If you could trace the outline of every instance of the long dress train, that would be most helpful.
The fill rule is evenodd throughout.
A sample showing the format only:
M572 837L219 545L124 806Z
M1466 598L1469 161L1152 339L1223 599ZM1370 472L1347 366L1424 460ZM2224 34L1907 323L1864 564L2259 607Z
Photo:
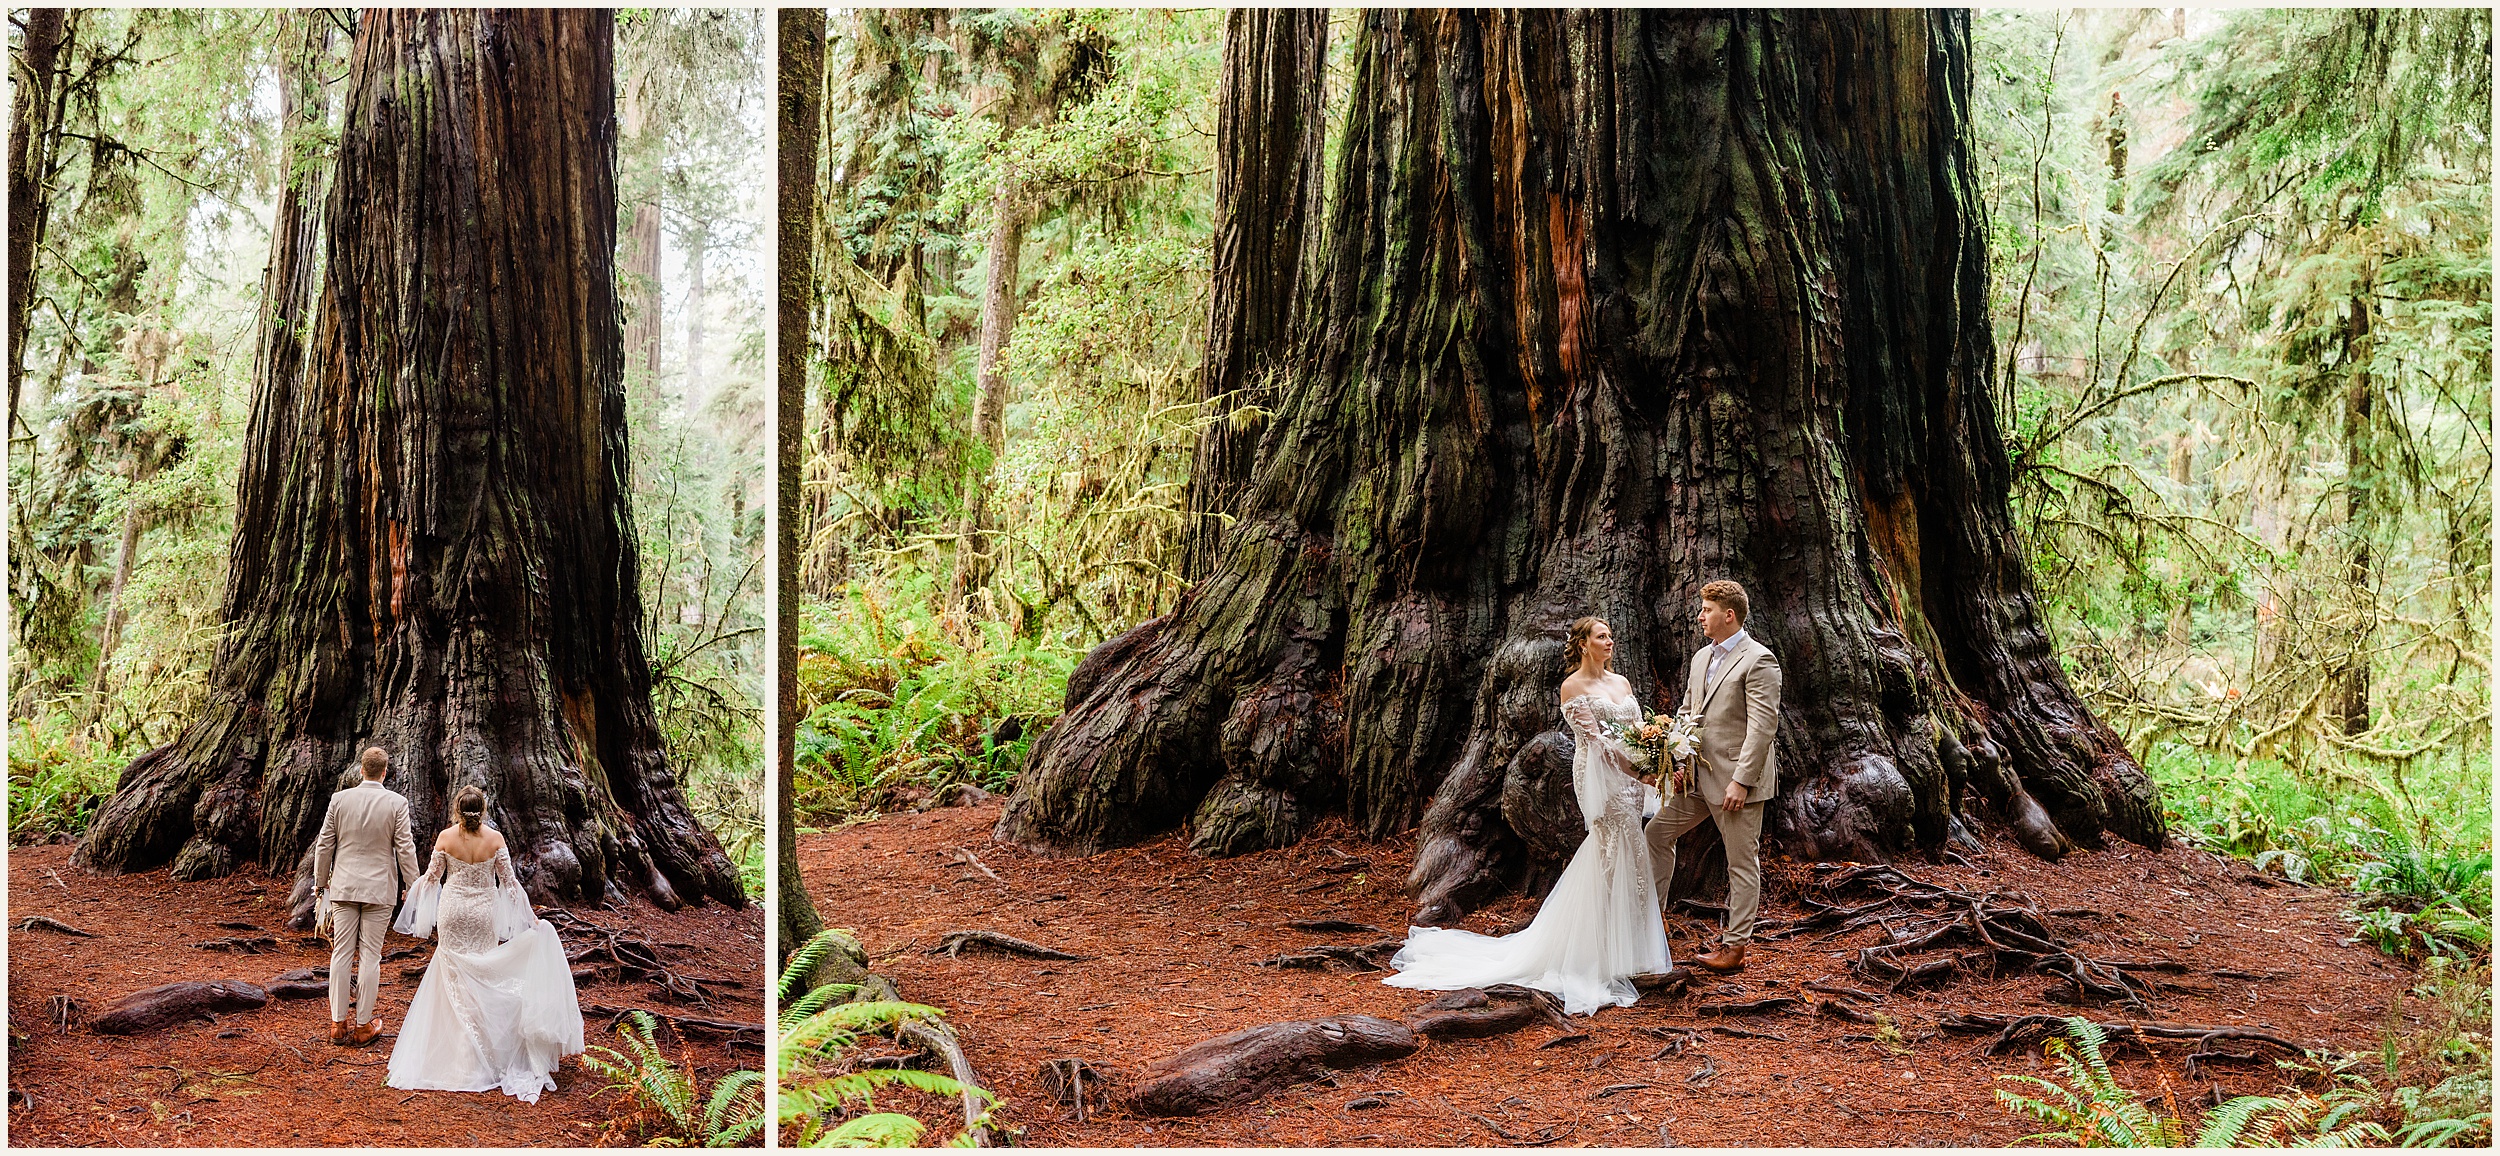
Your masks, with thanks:
M388 1086L408 1090L501 1091L530 1103L555 1086L552 1075L562 1057L583 1051L584 1032L572 976L561 941L550 923L536 918L503 848L488 862L468 863L437 849L426 874L412 888L395 928L405 934L436 937L437 946L403 1022L389 1062Z
M1394 986L1441 991L1511 982L1558 995L1571 1015L1630 1004L1638 998L1630 977L1668 969L1669 953L1642 823L1645 808L1658 794L1632 773L1627 751L1601 728L1605 722L1638 720L1638 700L1618 702L1584 693L1562 708L1574 736L1573 785L1588 833L1528 927L1507 936L1491 937L1459 929L1411 927L1405 946L1390 962L1397 974L1382 981Z

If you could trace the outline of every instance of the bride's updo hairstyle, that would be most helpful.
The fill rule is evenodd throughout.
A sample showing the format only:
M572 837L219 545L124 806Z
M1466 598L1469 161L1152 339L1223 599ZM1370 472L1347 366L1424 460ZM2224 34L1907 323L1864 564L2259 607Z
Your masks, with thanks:
M1570 628L1569 639L1566 650L1566 672L1576 669L1581 665L1584 646L1597 626L1603 624L1603 620L1593 616L1585 616L1576 620Z
M470 785L460 789L454 797L453 808L462 829L473 836L480 831L485 803L485 794L478 786Z

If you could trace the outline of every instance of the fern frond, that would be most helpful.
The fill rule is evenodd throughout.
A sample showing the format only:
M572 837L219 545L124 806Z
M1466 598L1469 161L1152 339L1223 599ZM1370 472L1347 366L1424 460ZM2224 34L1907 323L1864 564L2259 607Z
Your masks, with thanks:
M785 1004L798 998L802 988L825 958L837 950L860 958L866 955L858 940L848 930L826 929L813 937L790 957L778 980L778 1000Z
M874 1113L849 1120L814 1140L811 1146L856 1148L875 1147L909 1147L915 1145L925 1130L925 1124L913 1117L897 1113Z

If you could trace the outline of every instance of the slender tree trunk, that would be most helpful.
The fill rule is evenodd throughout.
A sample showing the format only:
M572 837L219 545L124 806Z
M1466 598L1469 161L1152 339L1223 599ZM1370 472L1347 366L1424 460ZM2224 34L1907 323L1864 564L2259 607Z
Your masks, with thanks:
M824 9L794 8L780 10L778 80L779 117L777 378L776 655L778 722L774 739L774 773L778 826L778 955L783 959L823 929L823 922L803 885L796 854L794 733L799 722L796 668L799 616L799 498L807 359L814 306L813 249L817 209L817 168L827 39Z
M2340 363L2349 368L2343 407L2346 465L2344 534L2348 545L2347 570L2353 608L2360 617L2348 653L2335 665L2331 713L2346 735L2359 735L2370 729L2371 653L2376 616L2376 572L2371 543L2377 522L2377 466L2373 421L2376 393L2370 367L2372 352L2372 304L2366 293L2351 299Z
M1183 566L1186 577L1200 577L1213 566L1226 526L1242 505L1265 416L1277 406L1276 367L1251 358L1281 350L1305 294L1304 269L1318 265L1316 252L1325 133L1325 71L1328 11L1324 9L1234 9L1229 13L1217 135L1215 263L1232 274L1215 280L1201 387L1212 423L1200 441L1191 477L1189 505L1193 520Z
M1017 175L1011 170L1001 175L993 193L993 228L988 242L972 426L973 440L983 448L989 462L976 472L967 487L965 513L959 535L952 589L957 598L968 598L986 584L993 569L988 479L997 456L1003 452L1005 412L1011 388L999 365L1015 321L1025 216ZM1015 120L1010 116L1005 133L1012 134Z
M625 246L631 306L625 329L625 347L629 373L638 371L646 382L656 383L661 369L663 309L660 275L661 219L661 183L654 173L645 173L633 185L645 195L636 197ZM647 140L648 75L639 73L628 81L623 117L623 135L636 156L655 169L659 151L655 142Z
M689 398L698 403L709 398L714 391L703 366L704 348L707 336L704 315L706 293L708 229L698 224L685 231L686 292L685 297L686 326L685 365Z
M12 71L14 94L9 158L8 293L7 375L9 436L16 436L22 379L25 334L33 310L36 258L48 224L51 163L55 141L59 55L65 36L69 10L58 8L26 8L22 51Z
M170 865L181 880L223 875L248 860L297 875L296 919L309 920L308 852L330 793L349 784L356 749L381 745L423 832L444 826L451 792L480 784L527 887L540 902L616 901L637 892L668 908L707 897L743 904L737 871L692 814L668 765L652 708L631 511L614 259L616 222L612 18L606 10L369 10L357 32L334 185L324 217L320 309L298 389L273 353L249 433L208 704L175 741L133 762L78 850L81 863L112 873Z
M1366 13L1333 212L1311 307L1283 346L1247 355L1288 369L1239 514L1208 573L1173 609L1096 649L1071 676L1064 714L1039 741L997 828L998 837L1049 852L1093 852L1188 823L1200 852L1231 854L1294 840L1317 812L1341 809L1375 838L1421 825L1413 887L1423 920L1443 920L1522 876L1544 831L1578 828L1556 695L1567 623L1592 612L1615 625L1618 668L1651 708L1673 705L1700 637L1690 621L1703 582L1731 576L1754 592L1749 625L1787 672L1769 842L1801 858L1864 858L1945 841L1983 804L2043 856L2110 833L2157 845L2164 832L2154 787L2069 687L2052 650L2008 512L2009 470L1991 398L1985 243L1968 148L1969 32L1965 13L1838 10L1371 11Z

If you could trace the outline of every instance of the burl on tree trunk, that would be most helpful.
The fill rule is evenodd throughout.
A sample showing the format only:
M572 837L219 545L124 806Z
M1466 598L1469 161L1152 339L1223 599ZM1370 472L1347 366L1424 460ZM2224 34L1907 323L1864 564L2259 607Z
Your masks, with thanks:
M1421 825L1412 888L1425 921L1444 921L1522 876L1539 827L1576 844L1578 815L1535 805L1569 769L1557 699L1566 624L1585 613L1607 617L1620 641L1614 662L1650 709L1675 706L1700 635L1692 617L1704 581L1734 577L1752 592L1750 630L1780 657L1786 682L1768 841L1793 856L1866 858L1942 843L1984 810L2044 856L2112 834L2156 846L2164 834L2154 786L2069 687L2052 648L2011 521L1986 299L1986 253L1967 140L1970 32L1963 13L1842 10L1485 12L1368 11L1319 268L1299 278L1262 268L1263 283L1310 285L1289 332L1208 366L1211 384L1273 379L1277 407L1242 480L1216 562L1172 610L1099 647L1072 676L1063 715L1038 743L996 833L1033 849L1085 854L1187 823L1202 854L1237 853L1294 841L1317 813L1341 809L1374 838ZM1228 138L1272 150L1310 147L1306 133L1242 131L1230 118L1305 116L1274 84L1227 78ZM1297 250L1288 215L1225 205L1227 221L1274 222L1279 236L1226 249L1274 262ZM1217 307L1252 307L1219 287L1248 273L1239 257L1218 263ZM1217 316L1213 331L1254 341L1267 328ZM1235 196L1269 195L1273 180L1232 183ZM1227 51L1230 69L1274 59Z
M354 43L349 102L326 214L319 316L303 357L265 357L248 438L209 705L175 740L132 763L78 850L81 863L115 873L171 865L176 878L222 876L248 860L298 877L296 918L309 918L307 856L331 792L352 784L355 751L378 744L392 755L391 786L409 797L421 840L447 823L447 797L464 784L482 785L526 887L541 901L608 900L638 892L669 908L706 897L742 904L738 872L692 814L667 764L650 694L632 526L615 269L616 212L611 15L603 10L462 11L368 11Z

